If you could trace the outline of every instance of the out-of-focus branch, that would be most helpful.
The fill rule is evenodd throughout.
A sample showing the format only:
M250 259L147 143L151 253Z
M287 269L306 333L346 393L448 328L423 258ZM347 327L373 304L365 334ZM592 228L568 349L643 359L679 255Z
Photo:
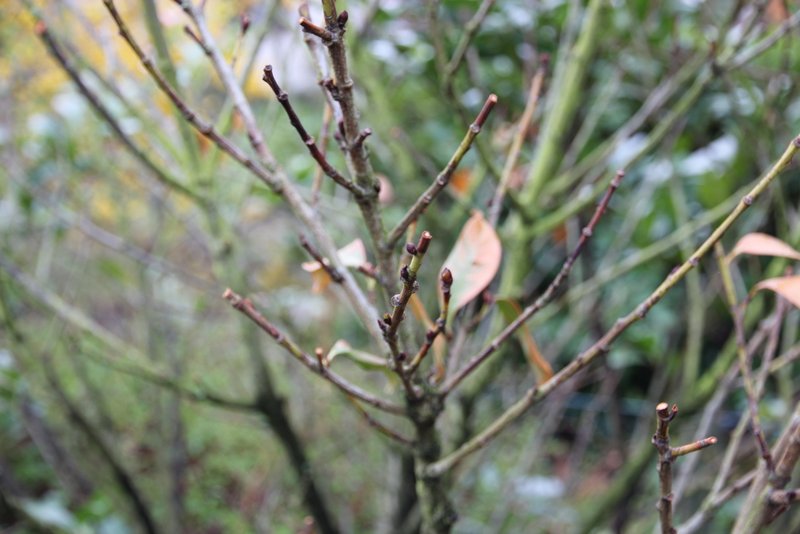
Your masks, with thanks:
M464 27L464 31L450 60L444 68L443 83L445 86L450 84L454 75L460 66L472 41L496 0L483 0L477 11Z
M447 184L464 156L470 148L474 140L480 131L489 115L497 102L497 96L491 93L485 102L481 110L469 128L465 136L448 163L428 188L415 202L395 227L390 231L386 240L386 246L391 247L403 236L409 226L419 218L431 203Z
M534 113L537 107L542 90L544 79L549 61L548 56L543 55L538 69L532 81L523 113L517 124L515 134L505 162L498 186L492 199L488 219L491 226L496 226L502 209L503 200L507 191L512 173L518 161L520 153Z
M180 179L174 175L165 167L154 162L144 149L143 149L123 130L118 121L96 93L85 84L72 60L67 57L58 40L48 28L44 21L39 19L35 26L35 32L46 46L50 54L67 74L95 111L134 157L151 172L156 179L166 187L206 207L210 206L209 200L181 183Z
M729 261L726 260L726 256L723 246L718 242L715 246L715 250L723 284L726 301L733 319L736 338L739 367L748 401L748 405L753 433L757 446L770 474L774 469L772 457L761 426L758 410L758 392L753 380L750 368L750 362L747 356L747 346L744 323L744 312L746 303L740 305L737 299Z

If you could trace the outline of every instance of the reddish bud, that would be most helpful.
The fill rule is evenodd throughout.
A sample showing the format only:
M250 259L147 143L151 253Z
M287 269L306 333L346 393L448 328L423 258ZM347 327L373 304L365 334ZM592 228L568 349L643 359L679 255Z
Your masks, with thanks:
M453 281L453 277L452 272L446 267L442 270L440 278L442 285L448 287L452 285Z
M251 23L251 19L247 13L242 13L240 19L241 34L243 35L247 32L249 28Z

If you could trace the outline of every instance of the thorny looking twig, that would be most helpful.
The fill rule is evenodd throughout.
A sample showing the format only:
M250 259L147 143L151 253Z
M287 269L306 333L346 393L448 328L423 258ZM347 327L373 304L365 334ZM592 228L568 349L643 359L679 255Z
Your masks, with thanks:
M659 452L659 475L661 495L657 507L660 513L662 534L677 534L672 522L672 503L673 499L672 488L672 465L674 458L695 452L715 444L718 440L714 437L705 438L692 443L674 448L670 446L669 431L669 424L676 417L678 410L676 404L671 407L666 403L661 403L656 406L657 420L657 429L651 441Z
M400 325L404 318L407 305L413 294L417 292L419 285L417 275L432 238L430 232L424 231L416 245L412 243L407 244L406 249L411 257L410 263L401 268L400 275L403 285L400 294L392 296L392 303L393 309L391 314L386 314L379 324L384 333L384 337L391 351L391 366L402 380L410 398L414 398L418 396L403 366L407 356L399 347L398 333Z

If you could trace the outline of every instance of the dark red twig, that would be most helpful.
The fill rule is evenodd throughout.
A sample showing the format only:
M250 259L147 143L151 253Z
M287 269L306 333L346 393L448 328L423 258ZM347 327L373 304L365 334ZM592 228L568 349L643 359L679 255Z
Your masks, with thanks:
M354 183L346 178L333 167L327 160L325 156L316 145L314 138L310 136L293 108L287 93L281 89L274 76L272 65L266 65L264 69L263 81L267 83L273 91L279 102L285 110L291 124L295 129L311 155L319 165L323 172L337 183L355 195L360 195L361 191Z
M619 186L624 175L624 171L620 170L615 175L588 224L584 228L578 241L573 251L565 261L560 271L541 296L524 309L522 313L501 332L479 353L469 360L461 370L450 378L442 387L441 392L445 396L462 381L493 353L520 327L536 313L546 306L554 297L558 289L567 278L575 262L593 233L597 224L607 208L614 193Z

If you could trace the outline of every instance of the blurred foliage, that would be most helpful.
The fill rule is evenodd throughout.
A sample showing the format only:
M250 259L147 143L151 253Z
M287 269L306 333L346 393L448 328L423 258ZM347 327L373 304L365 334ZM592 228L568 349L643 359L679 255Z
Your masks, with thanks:
M134 532L132 513L97 449L70 419L51 380L90 418L133 478L161 524L191 532L298 532L306 515L297 482L277 441L260 417L179 400L172 392L112 366L131 359L140 366L245 402L255 393L254 374L237 318L219 297L227 285L249 295L303 346L329 348L339 339L367 345L366 334L331 291L313 295L294 220L275 196L197 135L183 136L180 118L120 40L101 2L38 2L49 28L65 42L87 84L100 95L127 134L185 185L213 200L213 214L163 186L133 158L38 42L23 2L0 3L0 253L44 288L140 352L118 354L47 307L0 270L4 325L0 334L0 489L16 491L30 522L78 532ZM800 129L800 46L795 30L753 62L729 72L716 72L700 98L657 145L629 167L624 183L571 276L569 290L532 322L531 330L544 355L557 370L656 287L689 246L708 234L715 209L758 175ZM652 407L657 400L691 398L697 376L712 368L730 334L730 319L718 296L720 284L713 260L706 260L693 293L682 284L618 341L607 360L532 413L471 464L456 484L461 532L560 532L578 529L587 508L592 508L652 431ZM440 38L449 56L480 1L442 1L438 29L431 29L428 2L351 1L350 50L363 123L374 130L368 142L376 170L389 178L395 197L383 207L390 227L446 163L466 128L458 107L474 112L492 91L501 101L482 136L501 163L535 69L545 53L555 65L575 1L499 0L484 21L454 82L454 99L444 95L433 37ZM606 141L640 108L655 87L696 57L710 54L716 40L737 3L728 0L660 2L609 2L569 139L584 136L573 154L566 141L564 171ZM310 132L321 130L324 100L296 23L297 2L207 1L206 16L226 55L238 54L236 68L274 154L306 192L317 169L259 77L262 64L271 63ZM333 389L303 372L266 338L259 344L345 531L372 531L385 514L384 471L392 453ZM184 15L174 2L157 3L180 90L205 116L245 146L246 136L201 48L183 32ZM458 188L447 192L419 222L436 236L429 265L440 266L473 209L485 209L496 182L475 150L464 160ZM759 230L800 246L798 180L779 180L724 241L729 248L745 232ZM512 297L527 300L553 278L591 209L536 236L528 256L530 273ZM592 182L638 150L681 95L683 90L616 146L609 160L561 192L542 191L541 207L551 210L586 194ZM518 345L505 355L510 363L484 392L471 425L480 429L531 384L533 376ZM92 483L92 494L76 503L22 415L22 403L32 403L42 423ZM655 524L656 471L648 467L628 501L606 517L597 531L643 532ZM341 246L365 234L353 203L326 182L319 209ZM765 427L773 438L793 403L792 374L784 373L769 382L770 401L762 404ZM715 472L702 464L677 512L683 520L695 509ZM742 290L784 266L761 258L742 261ZM713 433L725 437L746 405L739 393L731 398ZM137 35L149 41L141 1L118 2ZM335 365L376 388L394 387L342 357ZM540 127L538 111L516 175L527 176ZM758 31L771 32L784 18L773 1L754 23ZM687 338L692 309L702 309L701 343L692 349ZM703 216L709 219L651 256L652 248ZM795 342L797 311L788 314L782 348ZM759 320L772 309L774 297L761 295L751 314ZM713 531L725 531L736 512L727 506L719 515ZM182 462L184 489L171 488L174 461ZM237 38L243 11L254 21L243 41ZM689 414L676 428L682 442L691 439ZM436 268L421 272L421 287L435 287ZM435 292L419 294L435 318ZM183 495L183 511L169 501L175 492ZM466 354L480 348L480 335L465 347ZM696 366L693 378L685 378L683 366ZM343 169L343 159L333 150L332 163Z

